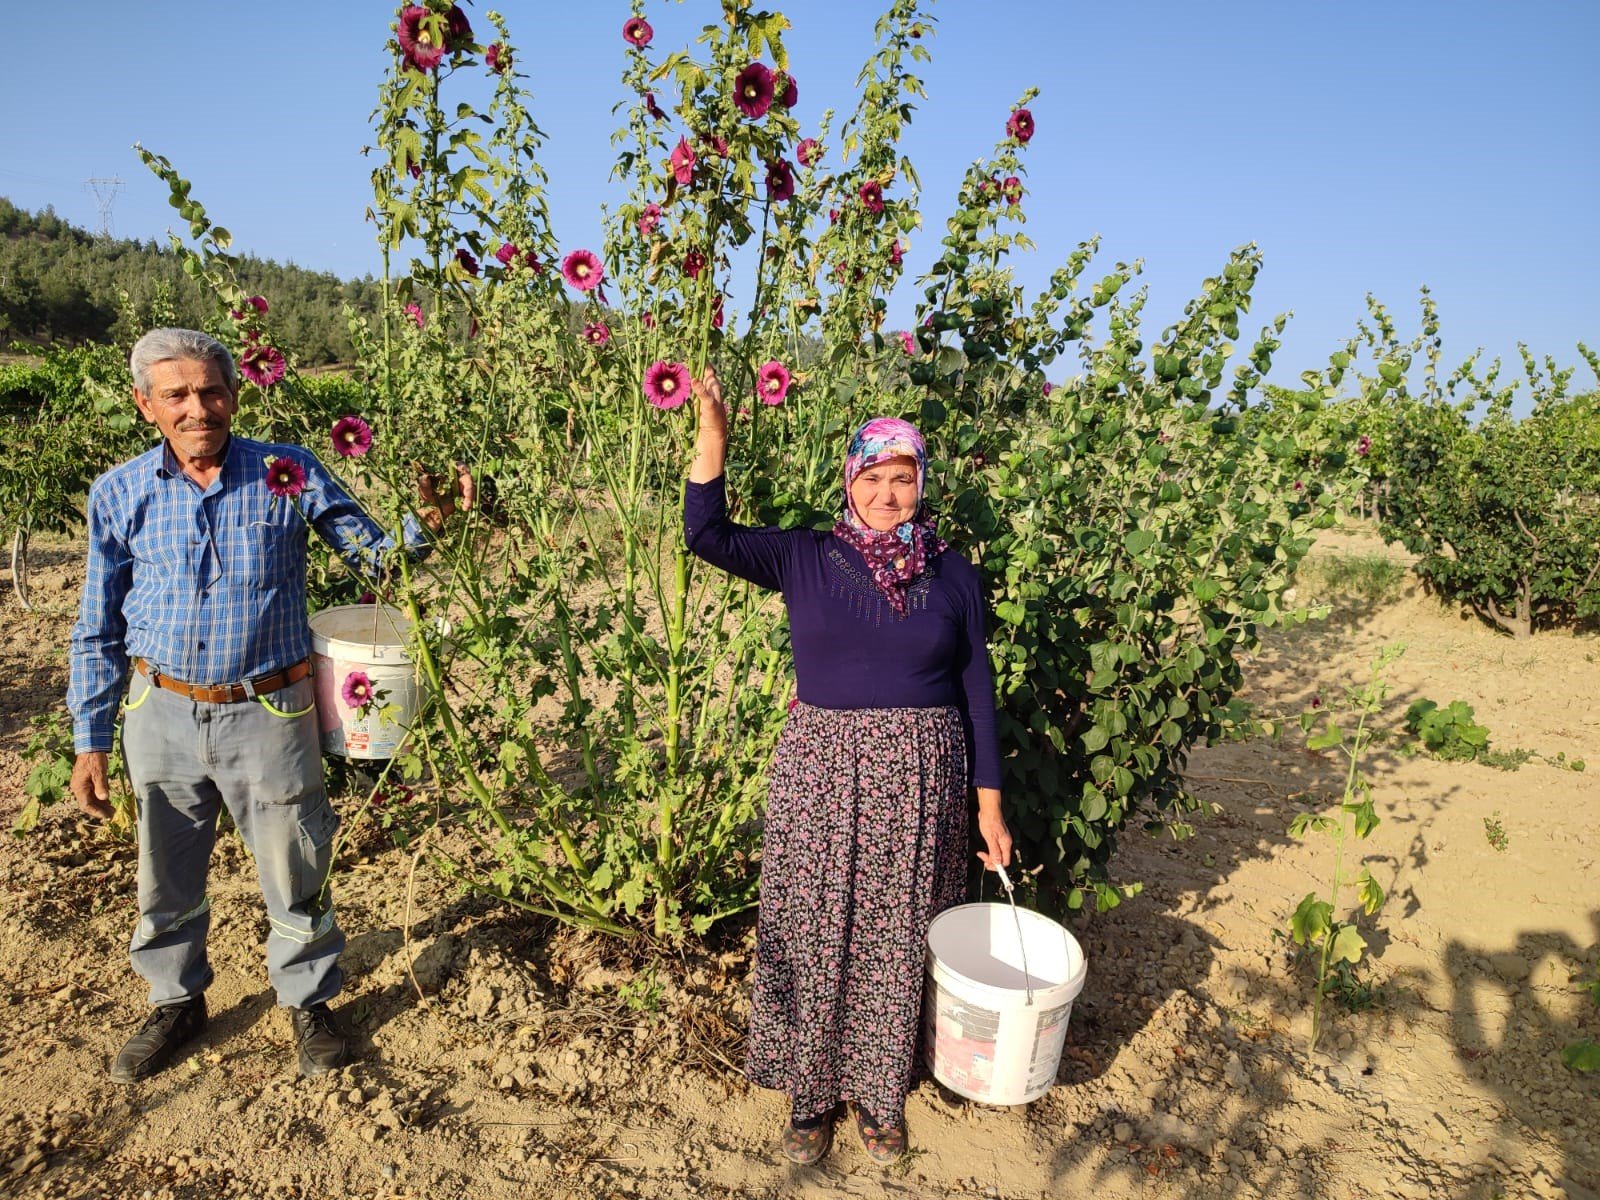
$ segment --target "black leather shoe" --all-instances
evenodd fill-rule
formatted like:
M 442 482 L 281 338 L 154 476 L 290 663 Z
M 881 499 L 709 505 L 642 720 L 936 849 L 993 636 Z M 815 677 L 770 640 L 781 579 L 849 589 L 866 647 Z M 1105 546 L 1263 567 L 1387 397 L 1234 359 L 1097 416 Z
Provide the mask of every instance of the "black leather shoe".
M 348 1040 L 325 1003 L 306 1008 L 292 1008 L 290 1012 L 297 1049 L 299 1070 L 303 1076 L 317 1076 L 333 1070 L 345 1064 L 349 1057 Z
M 205 1001 L 202 995 L 186 1002 L 159 1007 L 150 1014 L 137 1032 L 126 1042 L 111 1066 L 110 1077 L 116 1083 L 129 1084 L 154 1074 L 166 1065 L 178 1049 L 204 1027 L 207 1015 Z

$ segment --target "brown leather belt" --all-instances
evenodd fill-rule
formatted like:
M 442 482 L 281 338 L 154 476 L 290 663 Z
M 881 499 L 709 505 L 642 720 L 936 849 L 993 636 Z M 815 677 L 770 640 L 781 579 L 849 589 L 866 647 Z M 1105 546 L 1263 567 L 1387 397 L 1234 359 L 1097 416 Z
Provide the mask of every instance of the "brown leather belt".
M 243 683 L 212 685 L 194 685 L 162 675 L 141 658 L 135 658 L 133 664 L 136 670 L 145 675 L 153 685 L 175 692 L 197 702 L 208 703 L 237 703 L 270 693 L 306 678 L 311 674 L 311 659 L 304 659 L 284 669 Z

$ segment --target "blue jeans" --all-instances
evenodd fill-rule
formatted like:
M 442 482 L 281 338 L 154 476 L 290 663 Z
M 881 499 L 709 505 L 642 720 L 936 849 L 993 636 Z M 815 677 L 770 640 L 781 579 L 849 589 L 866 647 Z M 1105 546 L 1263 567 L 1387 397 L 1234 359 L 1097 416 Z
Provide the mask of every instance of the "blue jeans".
M 206 881 L 220 808 L 225 804 L 256 864 L 270 924 L 267 946 L 269 976 L 282 1006 L 305 1007 L 330 1000 L 341 990 L 342 974 L 337 961 L 345 939 L 335 920 L 329 885 L 332 843 L 339 821 L 326 797 L 311 677 L 259 698 L 228 704 L 206 704 L 154 686 L 144 676 L 134 673 L 124 717 L 124 754 L 137 803 L 139 920 L 129 949 L 133 967 L 150 985 L 150 1002 L 158 1007 L 198 997 L 214 978 L 204 949 L 210 920 Z

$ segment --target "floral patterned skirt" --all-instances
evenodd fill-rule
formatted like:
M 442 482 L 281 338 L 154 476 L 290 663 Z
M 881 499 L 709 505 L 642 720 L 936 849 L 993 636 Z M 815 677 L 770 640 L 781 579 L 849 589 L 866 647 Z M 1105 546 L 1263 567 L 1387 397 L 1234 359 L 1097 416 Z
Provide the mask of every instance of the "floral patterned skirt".
M 772 768 L 762 867 L 756 960 L 746 1071 L 751 1082 L 788 1093 L 798 1117 L 822 1115 L 841 1101 L 852 1101 L 880 1121 L 897 1119 L 913 1082 L 925 967 L 925 934 L 934 915 L 964 899 L 969 818 L 965 739 L 957 708 L 830 710 L 796 703 L 789 716 Z

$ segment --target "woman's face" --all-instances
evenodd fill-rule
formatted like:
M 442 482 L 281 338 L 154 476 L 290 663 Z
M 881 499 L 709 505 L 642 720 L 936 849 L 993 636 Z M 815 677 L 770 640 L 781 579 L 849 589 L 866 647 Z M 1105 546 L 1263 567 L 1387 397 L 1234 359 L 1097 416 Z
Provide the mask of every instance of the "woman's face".
M 916 459 L 908 455 L 900 455 L 872 465 L 858 474 L 851 485 L 851 499 L 856 513 L 867 527 L 876 531 L 889 531 L 914 518 L 918 504 Z

